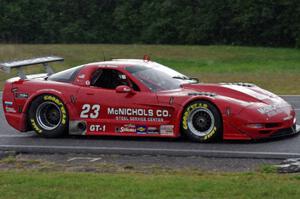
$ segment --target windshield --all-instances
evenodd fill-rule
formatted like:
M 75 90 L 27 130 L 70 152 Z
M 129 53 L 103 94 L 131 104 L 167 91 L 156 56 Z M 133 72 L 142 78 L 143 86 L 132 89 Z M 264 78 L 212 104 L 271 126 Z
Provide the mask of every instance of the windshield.
M 165 66 L 155 63 L 150 63 L 152 64 L 148 66 L 138 65 L 134 66 L 126 67 L 126 70 L 129 72 L 141 82 L 148 87 L 151 91 L 155 92 L 159 91 L 176 89 L 180 88 L 181 84 L 186 83 L 195 83 L 195 80 L 193 80 L 186 76 L 180 73 Z

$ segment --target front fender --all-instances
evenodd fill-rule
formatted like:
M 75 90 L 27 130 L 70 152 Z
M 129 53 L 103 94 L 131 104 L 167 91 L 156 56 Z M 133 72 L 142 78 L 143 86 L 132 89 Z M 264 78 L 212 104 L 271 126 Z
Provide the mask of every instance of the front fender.
M 186 99 L 180 103 L 178 103 L 179 106 L 176 117 L 176 125 L 175 123 L 176 128 L 176 132 L 181 132 L 181 120 L 183 112 L 187 105 L 193 102 L 198 100 L 202 100 L 210 102 L 216 106 L 219 109 L 217 105 L 215 103 L 215 97 L 211 96 L 194 96 Z M 175 102 L 176 104 L 176 99 Z
M 186 99 L 181 103 L 180 108 L 177 114 L 176 125 L 178 128 L 178 132 L 180 132 L 181 124 L 181 120 L 183 112 L 187 105 L 194 101 L 201 100 L 207 101 L 215 105 L 219 112 L 222 118 L 223 128 L 223 138 L 226 139 L 228 138 L 233 139 L 243 139 L 247 140 L 250 139 L 250 138 L 237 132 L 235 128 L 232 127 L 231 122 L 230 123 L 232 114 L 236 114 L 243 110 L 244 109 L 249 105 L 249 103 L 230 98 L 222 96 L 194 96 L 196 97 L 191 97 L 187 99 Z

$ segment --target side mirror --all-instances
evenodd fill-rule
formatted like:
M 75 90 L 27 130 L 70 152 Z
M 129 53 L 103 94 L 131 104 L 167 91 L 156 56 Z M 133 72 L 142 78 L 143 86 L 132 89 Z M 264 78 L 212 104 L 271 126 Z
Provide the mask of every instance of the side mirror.
M 134 90 L 131 90 L 133 89 L 128 86 L 124 85 L 119 85 L 121 86 L 117 86 L 115 90 L 116 90 L 117 93 L 134 93 Z

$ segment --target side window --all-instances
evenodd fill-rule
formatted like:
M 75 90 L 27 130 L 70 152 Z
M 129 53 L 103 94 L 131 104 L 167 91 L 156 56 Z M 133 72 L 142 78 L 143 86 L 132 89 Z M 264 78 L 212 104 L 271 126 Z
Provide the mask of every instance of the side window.
M 140 90 L 136 84 L 134 83 L 129 79 L 122 73 L 116 70 L 112 69 L 97 69 L 93 74 L 91 78 L 91 86 L 103 88 L 108 89 L 114 89 L 118 86 L 122 85 L 126 85 L 132 88 L 137 91 L 141 91 Z
M 73 80 L 76 76 L 78 73 L 84 66 L 83 65 L 81 66 L 75 67 L 59 72 L 54 74 L 50 76 L 49 76 L 48 80 L 62 82 L 69 82 Z

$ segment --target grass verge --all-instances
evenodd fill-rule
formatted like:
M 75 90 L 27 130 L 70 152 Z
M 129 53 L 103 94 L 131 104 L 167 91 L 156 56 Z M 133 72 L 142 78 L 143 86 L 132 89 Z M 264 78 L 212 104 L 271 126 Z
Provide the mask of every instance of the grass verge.
M 37 198 L 124 198 L 136 198 L 141 199 L 152 198 L 169 199 L 183 198 L 187 199 L 192 198 L 236 198 L 240 199 L 247 198 L 262 198 L 266 199 L 271 198 L 298 198 L 300 193 L 299 184 L 300 186 L 300 175 L 280 175 L 267 173 L 213 174 L 196 173 L 184 174 L 160 174 L 148 175 L 135 173 L 125 174 L 107 174 L 85 173 L 35 172 L 25 172 L 9 171 L 7 172 L 0 172 L 0 198 L 28 198 L 32 199 Z
M 41 159 L 29 159 L 18 157 L 10 156 L 0 160 L 0 198 L 20 198 L 24 199 L 28 198 L 32 199 L 39 198 L 105 198 L 110 199 L 117 198 L 144 199 L 157 198 L 162 199 L 191 198 L 216 198 L 220 199 L 225 198 L 236 199 L 253 198 L 262 198 L 266 199 L 271 198 L 298 198 L 300 191 L 299 187 L 300 183 L 300 174 L 277 174 L 275 167 L 268 165 L 262 165 L 261 168 L 254 172 L 241 172 L 237 173 L 229 172 L 224 173 L 220 172 L 204 172 L 200 170 L 190 169 L 175 169 L 149 168 L 149 170 L 135 168 L 134 166 L 124 166 L 101 163 L 93 163 L 93 170 L 90 163 L 83 163 L 79 166 L 87 168 L 78 170 L 79 164 L 75 165 L 69 165 L 62 163 L 49 162 Z M 70 169 L 72 166 L 74 170 Z
M 180 46 L 158 45 L 74 45 L 10 45 L 0 44 L 0 60 L 22 59 L 27 58 L 48 55 L 58 55 L 64 57 L 66 61 L 62 64 L 55 65 L 56 71 L 82 64 L 98 61 L 102 61 L 105 57 L 106 60 L 113 58 L 142 58 L 144 54 L 148 54 L 156 61 L 171 67 L 179 71 L 191 76 L 200 78 L 204 82 L 251 82 L 279 94 L 300 94 L 300 87 L 298 86 L 300 70 L 300 49 L 273 48 L 216 46 Z M 0 88 L 2 87 L 5 80 L 15 74 L 7 75 L 0 73 Z M 34 68 L 35 72 L 40 72 L 41 68 Z M 29 73 L 34 72 L 30 69 Z

